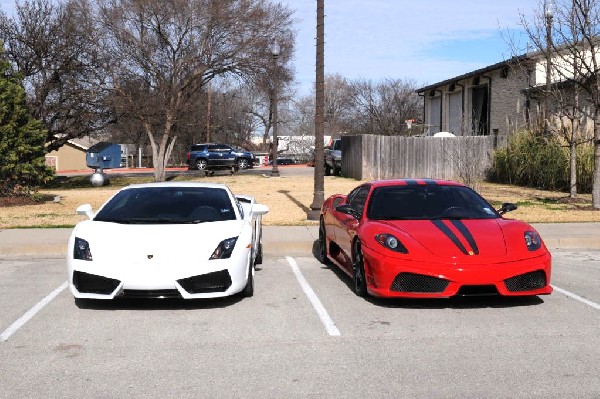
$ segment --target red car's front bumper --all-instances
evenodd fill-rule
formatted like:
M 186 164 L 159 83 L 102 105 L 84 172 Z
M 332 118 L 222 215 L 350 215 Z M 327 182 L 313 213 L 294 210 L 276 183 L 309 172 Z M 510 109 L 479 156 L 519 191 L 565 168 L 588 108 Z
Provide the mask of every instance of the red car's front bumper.
M 544 295 L 553 292 L 550 285 L 551 267 L 551 255 L 547 252 L 535 258 L 500 262 L 494 259 L 487 262 L 483 258 L 478 264 L 471 259 L 468 263 L 455 262 L 423 261 L 387 257 L 375 251 L 363 247 L 363 252 L 368 291 L 372 296 L 387 297 L 400 297 L 423 298 L 449 297 L 457 295 L 481 295 L 498 293 L 507 296 Z

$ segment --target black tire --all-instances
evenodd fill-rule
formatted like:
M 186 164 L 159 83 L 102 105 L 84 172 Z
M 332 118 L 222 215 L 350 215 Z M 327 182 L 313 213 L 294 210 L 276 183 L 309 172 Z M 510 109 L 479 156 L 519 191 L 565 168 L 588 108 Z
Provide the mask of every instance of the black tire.
M 334 165 L 332 169 L 332 175 L 335 176 L 341 175 L 341 170 L 339 169 Z
M 251 265 L 248 270 L 248 278 L 247 283 L 244 289 L 242 290 L 241 295 L 244 297 L 252 297 L 254 293 L 254 277 L 253 275 L 254 267 L 255 266 Z
M 256 265 L 258 264 L 262 264 L 263 258 L 263 252 L 262 237 L 259 241 L 256 255 L 254 264 Z
M 238 158 L 237 165 L 240 170 L 242 170 L 247 169 L 249 166 L 249 161 L 245 158 L 240 158 L 239 160 Z
M 206 171 L 207 169 L 207 161 L 204 159 L 197 159 L 195 165 L 196 165 L 196 169 L 202 171 Z
M 74 298 L 74 302 L 77 307 L 83 309 L 89 309 L 93 307 L 93 299 L 83 298 Z
M 331 167 L 326 163 L 325 166 L 325 176 L 330 176 L 332 171 Z
M 327 254 L 327 247 L 326 230 L 325 225 L 323 220 L 321 219 L 319 227 L 319 248 L 318 259 L 321 263 L 326 264 L 330 263 Z
M 360 243 L 357 239 L 354 245 L 353 266 L 353 288 L 356 295 L 363 297 L 367 296 L 367 289 L 365 272 L 364 267 L 364 261 Z

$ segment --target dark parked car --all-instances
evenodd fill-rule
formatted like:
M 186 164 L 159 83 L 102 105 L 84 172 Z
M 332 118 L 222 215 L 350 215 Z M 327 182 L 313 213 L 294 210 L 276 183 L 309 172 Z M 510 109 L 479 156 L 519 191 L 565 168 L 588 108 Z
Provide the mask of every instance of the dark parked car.
M 341 139 L 334 139 L 332 146 L 325 148 L 324 152 L 325 160 L 325 176 L 336 175 L 340 175 L 341 173 L 342 162 Z
M 277 158 L 277 165 L 294 165 L 295 163 L 295 161 L 293 159 L 289 158 Z M 269 161 L 269 165 L 272 165 L 272 161 L 273 160 Z
M 190 169 L 196 169 L 202 171 L 210 171 L 218 169 L 230 169 L 233 173 L 239 169 L 245 169 L 253 166 L 256 159 L 254 154 L 250 152 L 223 144 L 207 143 L 195 144 L 191 146 L 187 156 L 187 164 Z

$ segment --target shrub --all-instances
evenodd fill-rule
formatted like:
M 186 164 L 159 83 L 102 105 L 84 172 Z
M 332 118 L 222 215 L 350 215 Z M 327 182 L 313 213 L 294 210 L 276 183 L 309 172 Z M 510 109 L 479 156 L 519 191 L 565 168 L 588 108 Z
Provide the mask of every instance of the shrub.
M 569 150 L 557 136 L 543 137 L 524 130 L 515 134 L 510 138 L 506 147 L 499 148 L 494 152 L 492 166 L 488 174 L 488 179 L 495 182 L 513 184 L 544 189 L 563 191 L 569 189 Z M 591 192 L 593 168 L 593 148 L 591 144 L 583 144 L 577 147 L 577 176 L 578 192 L 585 193 Z
M 18 77 L 10 73 L 8 63 L 1 59 L 0 52 L 0 196 L 30 195 L 34 191 L 42 184 L 49 180 L 52 174 L 51 170 L 45 166 L 45 143 L 46 133 L 40 121 L 32 118 L 25 104 L 25 92 Z

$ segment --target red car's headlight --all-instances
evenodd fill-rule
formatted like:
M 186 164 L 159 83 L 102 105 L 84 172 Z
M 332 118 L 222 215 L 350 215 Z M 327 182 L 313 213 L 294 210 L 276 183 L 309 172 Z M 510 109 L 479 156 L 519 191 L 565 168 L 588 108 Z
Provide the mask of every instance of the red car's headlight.
M 399 253 L 407 254 L 408 252 L 407 248 L 394 236 L 390 234 L 379 234 L 375 236 L 375 240 L 380 244 L 386 248 Z
M 533 231 L 527 231 L 524 233 L 524 237 L 527 248 L 529 251 L 533 251 L 539 249 L 541 246 L 541 238 L 537 232 Z

